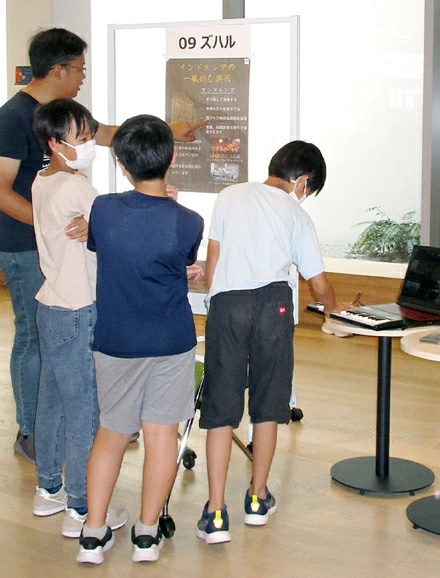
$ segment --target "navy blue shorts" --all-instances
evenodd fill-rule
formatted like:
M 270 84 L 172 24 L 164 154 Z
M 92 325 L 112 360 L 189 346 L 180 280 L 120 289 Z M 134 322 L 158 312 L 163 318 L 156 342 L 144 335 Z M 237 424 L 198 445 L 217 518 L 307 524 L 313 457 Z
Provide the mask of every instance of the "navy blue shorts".
M 249 385 L 249 415 L 253 423 L 271 422 L 290 423 L 289 403 L 292 385 L 293 363 L 293 340 L 294 328 L 292 292 L 287 282 L 277 282 L 258 289 L 234 291 L 219 293 L 211 299 L 206 328 L 205 359 L 205 385 L 201 407 L 200 428 L 209 429 L 227 426 L 237 428 L 243 415 L 246 385 Z

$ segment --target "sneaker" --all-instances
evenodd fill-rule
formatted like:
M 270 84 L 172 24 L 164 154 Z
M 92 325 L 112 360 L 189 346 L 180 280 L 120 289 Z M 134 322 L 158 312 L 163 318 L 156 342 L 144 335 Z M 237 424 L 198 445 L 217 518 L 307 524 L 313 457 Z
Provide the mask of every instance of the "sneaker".
M 131 530 L 131 539 L 133 546 L 133 551 L 132 558 L 133 562 L 153 562 L 159 560 L 159 552 L 163 546 L 164 542 L 162 533 L 159 527 L 158 528 L 157 535 L 154 537 L 150 535 L 143 535 L 135 536 L 135 527 L 133 526 Z
M 87 518 L 87 513 L 82 515 L 77 512 L 74 508 L 66 508 L 63 516 L 62 533 L 63 536 L 71 538 L 76 538 L 80 537 L 83 526 Z M 116 530 L 125 525 L 128 520 L 128 511 L 124 508 L 117 508 L 109 506 L 106 523 L 112 530 Z
M 266 499 L 261 499 L 254 495 L 250 496 L 247 491 L 246 493 L 244 505 L 245 509 L 245 513 L 244 520 L 245 524 L 258 526 L 266 524 L 270 516 L 276 511 L 277 507 L 276 501 L 267 488 L 266 489 Z
M 64 511 L 67 503 L 67 495 L 63 486 L 61 488 L 57 493 L 51 494 L 45 489 L 37 487 L 33 499 L 33 513 L 38 516 L 49 516 Z
M 114 537 L 111 528 L 107 526 L 107 532 L 103 539 L 99 539 L 95 537 L 83 537 L 82 531 L 80 537 L 80 550 L 76 558 L 77 562 L 80 563 L 101 564 L 104 560 L 104 552 L 108 551 L 114 544 Z
M 207 512 L 208 502 L 207 502 L 203 510 L 201 519 L 198 521 L 196 533 L 198 537 L 204 540 L 208 544 L 216 544 L 231 541 L 231 536 L 229 530 L 229 518 L 226 505 L 223 509 L 210 513 Z
M 36 464 L 35 450 L 34 439 L 34 435 L 30 434 L 27 436 L 23 436 L 19 430 L 17 434 L 16 440 L 13 447 L 15 453 L 23 457 L 30 463 L 34 465 Z
M 326 334 L 329 335 L 334 335 L 341 338 L 353 336 L 353 333 L 343 331 L 343 330 L 338 329 L 334 328 L 334 327 L 331 322 L 326 318 L 324 321 L 323 325 L 321 327 L 321 331 Z

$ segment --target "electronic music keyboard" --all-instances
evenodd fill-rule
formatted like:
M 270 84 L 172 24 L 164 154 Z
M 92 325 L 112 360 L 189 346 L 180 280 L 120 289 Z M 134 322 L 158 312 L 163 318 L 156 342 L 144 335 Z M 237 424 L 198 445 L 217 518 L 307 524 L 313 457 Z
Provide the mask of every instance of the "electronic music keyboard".
M 332 313 L 330 317 L 337 320 L 377 331 L 389 329 L 401 328 L 405 326 L 404 321 L 400 318 L 391 314 L 377 312 L 373 312 L 366 307 L 358 307 L 351 311 L 343 311 L 336 313 Z M 320 314 L 324 314 L 324 308 L 322 303 L 318 302 L 307 305 L 307 310 L 315 312 Z

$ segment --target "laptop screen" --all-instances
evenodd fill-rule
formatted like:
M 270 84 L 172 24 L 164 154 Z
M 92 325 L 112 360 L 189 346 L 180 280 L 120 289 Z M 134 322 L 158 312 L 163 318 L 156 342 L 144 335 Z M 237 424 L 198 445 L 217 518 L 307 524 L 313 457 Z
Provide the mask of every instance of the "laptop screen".
M 415 246 L 413 250 L 402 286 L 399 298 L 397 302 L 400 306 L 440 315 L 440 248 L 421 246 Z

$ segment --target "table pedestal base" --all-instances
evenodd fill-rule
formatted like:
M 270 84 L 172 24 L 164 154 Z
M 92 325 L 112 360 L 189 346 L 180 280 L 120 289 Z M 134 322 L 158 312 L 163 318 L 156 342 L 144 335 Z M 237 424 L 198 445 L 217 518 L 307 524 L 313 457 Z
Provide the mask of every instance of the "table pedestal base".
M 409 493 L 413 495 L 415 491 L 425 488 L 432 484 L 434 480 L 434 473 L 428 468 L 418 463 L 407 460 L 396 458 L 389 458 L 389 472 L 388 476 L 382 478 L 376 475 L 376 457 L 358 457 L 344 460 L 333 465 L 330 472 L 331 477 L 336 481 L 348 487 L 359 490 L 361 494 L 368 492 L 384 494 L 401 493 Z
M 407 518 L 413 523 L 415 529 L 420 528 L 432 533 L 440 534 L 440 500 L 435 496 L 429 496 L 415 501 L 409 505 L 406 511 Z

